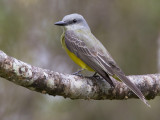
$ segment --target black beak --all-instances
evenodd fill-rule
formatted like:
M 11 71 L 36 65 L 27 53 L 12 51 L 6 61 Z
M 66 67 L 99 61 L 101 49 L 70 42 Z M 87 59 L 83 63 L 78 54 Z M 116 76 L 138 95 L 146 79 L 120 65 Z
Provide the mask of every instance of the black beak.
M 59 21 L 55 23 L 54 24 L 54 25 L 63 26 L 68 25 L 63 21 Z

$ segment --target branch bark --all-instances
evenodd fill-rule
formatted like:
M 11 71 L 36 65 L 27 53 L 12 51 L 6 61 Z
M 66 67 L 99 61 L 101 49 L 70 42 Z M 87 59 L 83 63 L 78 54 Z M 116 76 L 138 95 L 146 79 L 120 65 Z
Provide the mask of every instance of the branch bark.
M 4 78 L 18 85 L 22 86 L 31 90 L 39 92 L 45 94 L 53 95 L 54 96 L 58 95 L 69 98 L 74 99 L 93 99 L 97 100 L 108 99 L 120 99 L 137 98 L 137 96 L 130 90 L 128 88 L 124 83 L 116 81 L 116 80 L 112 78 L 113 81 L 116 87 L 115 88 L 111 88 L 109 84 L 103 79 L 97 79 L 93 78 L 81 77 L 73 75 L 65 74 L 60 73 L 49 70 L 36 67 L 23 62 L 7 55 L 2 51 L 0 51 L 0 77 Z M 156 96 L 160 96 L 160 74 L 149 74 L 147 75 L 136 75 L 128 76 L 131 80 L 142 92 L 146 98 L 147 99 L 152 99 Z

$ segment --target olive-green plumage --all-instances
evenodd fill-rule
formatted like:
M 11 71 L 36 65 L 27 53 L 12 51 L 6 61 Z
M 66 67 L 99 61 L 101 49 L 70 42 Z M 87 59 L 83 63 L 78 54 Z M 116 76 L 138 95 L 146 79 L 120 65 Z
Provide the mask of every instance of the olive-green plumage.
M 61 42 L 63 47 L 72 60 L 84 69 L 97 72 L 100 75 L 111 85 L 114 86 L 114 85 L 110 77 L 111 76 L 120 81 L 122 81 L 139 97 L 143 102 L 149 106 L 146 101 L 145 98 L 140 90 L 129 80 L 118 66 L 106 49 L 96 37 L 92 34 L 90 29 L 87 23 L 83 17 L 81 15 L 77 14 L 72 14 L 64 17 L 62 21 L 55 23 L 55 25 L 63 26 L 63 33 L 61 38 Z

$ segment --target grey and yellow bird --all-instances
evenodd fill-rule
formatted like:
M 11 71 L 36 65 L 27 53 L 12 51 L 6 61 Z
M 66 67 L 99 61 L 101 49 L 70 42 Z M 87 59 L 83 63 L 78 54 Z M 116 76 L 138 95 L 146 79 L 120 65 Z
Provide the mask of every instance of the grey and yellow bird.
M 63 28 L 63 33 L 61 37 L 61 43 L 63 47 L 66 51 L 69 56 L 73 61 L 84 69 L 91 71 L 94 71 L 104 78 L 110 85 L 114 87 L 114 85 L 110 77 L 111 76 L 117 80 L 122 81 L 142 100 L 145 104 L 149 106 L 145 98 L 140 90 L 127 78 L 123 72 L 118 66 L 109 53 L 99 40 L 92 34 L 90 29 L 85 19 L 81 15 L 77 14 L 69 14 L 71 15 L 67 15 L 61 20 L 63 21 L 56 22 L 55 25 L 62 26 Z

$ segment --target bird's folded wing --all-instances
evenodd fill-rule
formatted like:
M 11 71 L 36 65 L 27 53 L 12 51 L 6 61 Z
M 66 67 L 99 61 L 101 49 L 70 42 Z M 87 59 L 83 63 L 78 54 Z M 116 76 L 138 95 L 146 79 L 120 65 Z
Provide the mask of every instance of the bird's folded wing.
M 113 75 L 113 72 L 111 68 L 107 65 L 103 63 L 103 60 L 100 55 L 93 45 L 93 47 L 88 47 L 82 39 L 78 38 L 78 36 L 76 36 L 76 34 L 72 31 L 67 31 L 65 34 L 65 43 L 67 48 L 79 58 L 90 67 L 98 73 L 105 79 L 110 83 L 110 85 L 114 86 L 113 82 L 111 80 L 108 75 L 109 73 L 109 75 Z
M 84 37 L 79 38 L 78 36 L 85 36 L 85 33 L 82 34 L 83 33 L 76 33 L 73 31 L 66 31 L 65 34 L 65 42 L 68 49 L 84 62 L 93 69 L 98 72 L 99 70 L 100 69 L 101 69 L 106 72 L 110 75 L 114 75 L 114 71 L 113 71 L 114 69 L 120 71 L 121 73 L 121 70 L 117 67 L 115 62 L 107 59 L 105 53 L 104 53 L 100 50 L 98 50 L 100 49 L 96 47 L 98 46 L 88 46 L 85 44 Z M 81 35 L 77 35 L 77 34 L 81 34 Z M 87 38 L 86 36 L 85 38 Z M 87 39 L 86 40 L 87 42 Z

